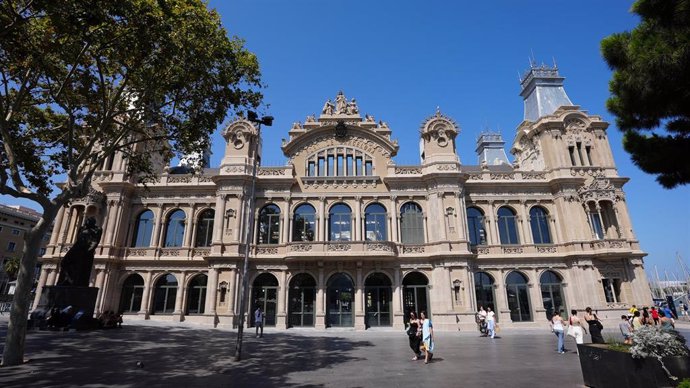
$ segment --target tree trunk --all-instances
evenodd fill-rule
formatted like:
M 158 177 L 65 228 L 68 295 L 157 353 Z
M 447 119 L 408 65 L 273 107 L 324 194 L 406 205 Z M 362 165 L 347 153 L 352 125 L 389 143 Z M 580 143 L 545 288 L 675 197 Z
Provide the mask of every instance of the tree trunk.
M 13 300 L 5 345 L 2 360 L 2 366 L 8 366 L 23 364 L 26 333 L 31 293 L 38 253 L 41 245 L 41 241 L 53 222 L 57 213 L 57 207 L 53 206 L 44 210 L 44 214 L 35 226 L 25 234 L 25 244 L 17 278 L 17 283 Z

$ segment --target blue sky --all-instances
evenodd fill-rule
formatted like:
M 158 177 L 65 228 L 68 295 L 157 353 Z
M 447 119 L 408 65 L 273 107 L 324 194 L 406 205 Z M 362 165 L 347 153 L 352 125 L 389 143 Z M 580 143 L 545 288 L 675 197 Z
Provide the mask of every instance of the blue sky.
M 517 125 L 522 121 L 523 109 L 518 78 L 529 66 L 528 59 L 533 55 L 537 62 L 551 64 L 555 60 L 565 80 L 565 89 L 573 103 L 611 123 L 608 132 L 620 176 L 632 178 L 624 187 L 635 233 L 644 251 L 649 252 L 645 264 L 648 271 L 657 266 L 662 278 L 665 270 L 681 274 L 675 258 L 677 252 L 690 263 L 690 186 L 669 190 L 662 189 L 654 179 L 634 166 L 621 146 L 621 135 L 605 107 L 611 73 L 601 56 L 599 46 L 601 39 L 615 32 L 632 29 L 639 19 L 628 12 L 632 1 L 615 0 L 605 1 L 422 1 L 356 0 L 335 2 L 316 0 L 213 0 L 209 4 L 218 10 L 229 33 L 245 38 L 247 48 L 257 54 L 262 68 L 266 106 L 261 111 L 275 117 L 274 126 L 264 130 L 264 165 L 280 165 L 285 162 L 279 146 L 294 121 L 303 121 L 308 114 L 318 114 L 327 98 L 333 99 L 339 90 L 358 101 L 360 110 L 388 123 L 400 145 L 397 164 L 418 164 L 418 127 L 439 105 L 443 113 L 455 119 L 461 128 L 457 141 L 461 163 L 477 165 L 475 150 L 477 134 L 486 129 L 502 132 L 509 150 Z M 224 146 L 222 136 L 214 135 L 212 165 L 219 165 Z M 13 204 L 19 201 L 4 196 L 1 202 Z

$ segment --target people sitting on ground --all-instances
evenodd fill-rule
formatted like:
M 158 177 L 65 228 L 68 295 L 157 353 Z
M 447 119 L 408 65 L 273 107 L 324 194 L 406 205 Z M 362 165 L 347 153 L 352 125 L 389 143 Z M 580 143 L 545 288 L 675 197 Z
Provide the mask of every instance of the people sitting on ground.
M 112 328 L 121 328 L 122 320 L 122 314 L 117 314 L 111 310 L 107 310 L 99 315 L 98 319 L 101 327 L 105 329 Z

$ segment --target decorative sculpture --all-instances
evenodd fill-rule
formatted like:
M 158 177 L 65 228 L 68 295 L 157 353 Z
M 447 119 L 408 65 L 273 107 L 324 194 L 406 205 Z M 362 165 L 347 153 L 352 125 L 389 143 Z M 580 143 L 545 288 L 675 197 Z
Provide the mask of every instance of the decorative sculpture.
M 342 91 L 340 91 L 337 96 L 336 99 L 336 114 L 346 114 L 347 112 L 347 100 Z
M 90 216 L 79 229 L 77 239 L 75 243 L 70 249 L 60 263 L 60 272 L 57 284 L 59 286 L 75 286 L 88 287 L 91 271 L 93 264 L 95 250 L 100 240 L 102 229 L 96 225 L 96 219 Z
M 349 115 L 356 115 L 359 113 L 358 109 L 357 104 L 354 98 L 349 102 L 347 103 L 346 112 Z
M 328 99 L 325 104 L 322 111 L 322 114 L 327 115 L 333 115 L 334 106 L 330 99 Z

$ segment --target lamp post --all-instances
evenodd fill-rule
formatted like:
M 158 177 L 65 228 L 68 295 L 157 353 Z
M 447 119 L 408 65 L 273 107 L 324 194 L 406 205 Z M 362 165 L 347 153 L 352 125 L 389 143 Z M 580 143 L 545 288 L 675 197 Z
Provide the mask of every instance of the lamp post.
M 272 126 L 273 116 L 265 116 L 260 119 L 254 111 L 247 111 L 247 119 L 251 122 L 256 124 L 257 134 L 253 149 L 254 154 L 253 158 L 252 181 L 247 210 L 249 212 L 245 226 L 245 238 L 244 263 L 242 273 L 242 281 L 240 290 L 239 319 L 235 355 L 235 361 L 240 361 L 242 350 L 243 332 L 245 321 L 245 316 L 248 282 L 247 274 L 248 272 L 250 248 L 252 242 L 253 230 L 253 226 L 255 218 L 255 191 L 257 176 L 259 154 L 259 144 L 261 140 L 261 124 L 268 126 Z

